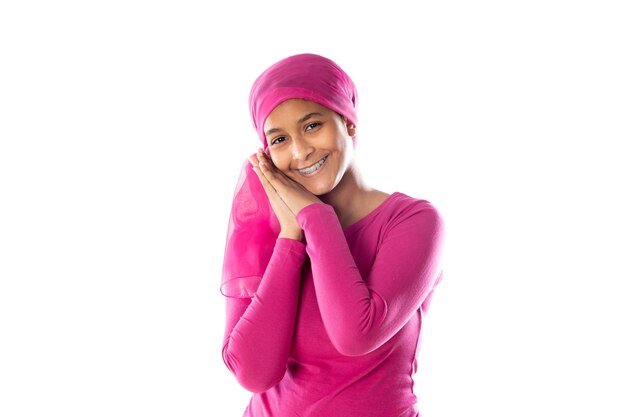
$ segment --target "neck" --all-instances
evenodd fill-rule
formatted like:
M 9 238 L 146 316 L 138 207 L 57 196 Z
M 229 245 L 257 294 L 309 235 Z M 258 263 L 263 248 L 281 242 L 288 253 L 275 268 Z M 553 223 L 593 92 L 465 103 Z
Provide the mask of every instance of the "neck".
M 347 221 L 352 217 L 359 207 L 363 207 L 363 201 L 367 198 L 367 194 L 373 190 L 371 187 L 366 184 L 360 171 L 354 159 L 346 171 L 338 185 L 330 192 L 319 197 L 323 202 L 332 206 L 337 214 L 342 224 Z

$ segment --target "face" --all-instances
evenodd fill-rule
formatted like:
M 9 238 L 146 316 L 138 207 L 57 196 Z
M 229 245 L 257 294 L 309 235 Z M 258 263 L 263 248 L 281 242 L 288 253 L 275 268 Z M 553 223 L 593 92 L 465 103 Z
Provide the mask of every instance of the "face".
M 351 164 L 354 150 L 353 138 L 356 133 L 356 127 L 333 111 L 317 103 L 301 99 L 289 99 L 277 106 L 269 115 L 264 125 L 270 156 L 276 167 L 290 178 L 299 183 L 315 195 L 323 195 L 333 190 L 339 183 Z

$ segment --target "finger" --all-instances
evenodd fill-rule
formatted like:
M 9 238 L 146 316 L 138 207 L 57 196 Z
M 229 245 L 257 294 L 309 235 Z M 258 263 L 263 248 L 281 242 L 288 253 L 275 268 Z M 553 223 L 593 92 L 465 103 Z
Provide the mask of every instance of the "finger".
M 258 165 L 261 166 L 265 165 L 267 169 L 268 168 L 271 169 L 275 169 L 275 167 L 269 156 L 265 154 L 262 150 L 263 149 L 259 149 L 257 152 L 256 159 Z
M 257 166 L 253 166 L 253 170 L 257 175 L 263 187 L 268 195 L 271 191 L 272 192 L 276 193 L 276 190 L 259 167 Z
M 263 185 L 263 182 L 267 182 L 267 180 L 259 165 L 253 165 L 252 169 L 257 175 L 257 176 Z
M 259 166 L 270 181 L 274 181 L 276 176 L 282 174 L 282 173 L 273 163 L 270 158 L 263 154 L 258 156 Z
M 285 187 L 295 187 L 299 189 L 303 187 L 297 183 L 286 175 L 279 169 L 275 165 L 267 153 L 264 153 L 262 148 L 257 149 L 257 156 L 258 166 L 267 179 L 279 194 L 289 188 Z
M 253 167 L 258 167 L 259 162 L 256 156 L 251 156 L 247 158 L 249 159 L 248 160 Z
M 281 200 L 284 200 L 281 195 L 281 191 L 285 190 L 291 180 L 285 177 L 281 171 L 274 171 L 268 168 L 267 164 L 260 162 L 258 167 L 253 167 L 253 170 L 257 173 L 258 177 L 267 193 L 273 193 L 277 195 Z
M 274 210 L 279 210 L 280 205 L 285 205 L 284 201 L 278 192 L 268 180 L 258 167 L 254 167 L 253 169 L 257 174 L 262 185 Z M 292 211 L 286 206 L 284 207 L 289 211 Z
M 273 165 L 271 161 L 268 162 L 262 161 L 259 162 L 259 167 L 269 182 L 278 190 L 278 188 L 289 186 L 294 186 L 296 183 L 283 172 L 279 169 Z
M 270 166 L 275 168 L 275 166 L 270 156 L 264 152 L 263 151 L 262 149 L 259 149 L 257 153 L 257 159 L 261 162 L 268 164 Z
M 270 201 L 276 198 L 280 199 L 279 195 L 275 189 L 267 179 L 261 170 L 257 167 L 253 167 L 253 169 L 257 175 L 262 186 L 266 194 L 270 200 Z

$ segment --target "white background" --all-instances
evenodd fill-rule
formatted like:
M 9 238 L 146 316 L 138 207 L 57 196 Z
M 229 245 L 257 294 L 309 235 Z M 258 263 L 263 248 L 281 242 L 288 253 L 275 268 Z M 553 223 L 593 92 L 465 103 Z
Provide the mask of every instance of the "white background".
M 248 91 L 255 77 L 270 64 L 293 53 L 315 52 L 333 59 L 352 76 L 361 94 L 358 159 L 372 186 L 430 200 L 443 213 L 448 229 L 444 280 L 437 291 L 425 326 L 415 389 L 423 416 L 625 416 L 624 304 L 625 254 L 624 152 L 626 103 L 626 16 L 615 1 L 469 1 L 405 2 L 254 2 L 128 1 L 4 1 L 0 7 L 0 416 L 241 416 L 249 397 L 221 362 L 224 299 L 219 292 L 223 246 L 232 193 L 241 163 L 259 146 L 247 112 Z

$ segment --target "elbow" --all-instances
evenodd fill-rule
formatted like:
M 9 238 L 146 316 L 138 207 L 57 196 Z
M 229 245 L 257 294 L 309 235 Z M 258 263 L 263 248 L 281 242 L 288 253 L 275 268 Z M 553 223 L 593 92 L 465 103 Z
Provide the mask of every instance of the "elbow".
M 361 336 L 347 337 L 337 337 L 332 340 L 332 344 L 339 353 L 344 356 L 355 357 L 365 355 L 375 350 L 378 346 L 371 343 L 372 342 Z
M 248 363 L 238 360 L 235 356 L 228 354 L 225 348 L 223 352 L 223 359 L 226 366 L 235 377 L 239 384 L 245 389 L 253 393 L 262 393 L 270 389 L 282 380 L 286 372 L 286 368 L 272 367 L 262 366 L 262 364 Z
M 281 374 L 277 373 L 264 375 L 260 373 L 250 372 L 238 372 L 235 376 L 239 384 L 245 389 L 252 393 L 259 394 L 267 391 L 279 383 L 284 376 L 284 372 Z
M 370 352 L 371 350 L 362 349 L 357 347 L 349 346 L 336 346 L 337 351 L 342 355 L 344 356 L 351 357 L 355 357 L 362 356 Z
M 340 354 L 353 357 L 366 355 L 380 347 L 385 341 L 384 332 L 381 331 L 381 325 L 387 315 L 387 305 L 384 299 L 370 289 L 371 298 L 371 302 L 368 303 L 367 308 L 363 313 L 359 315 L 359 320 L 344 320 L 340 322 L 344 325 L 328 327 L 327 330 L 333 345 Z M 353 323 L 351 326 L 346 323 Z

